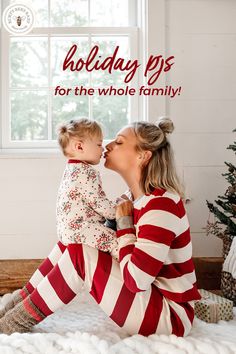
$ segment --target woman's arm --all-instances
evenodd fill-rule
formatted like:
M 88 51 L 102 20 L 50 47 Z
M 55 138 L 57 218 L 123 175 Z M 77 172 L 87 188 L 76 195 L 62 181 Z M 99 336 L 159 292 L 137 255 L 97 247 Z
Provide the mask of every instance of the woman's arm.
M 127 206 L 129 202 L 125 202 L 117 207 L 117 233 L 119 252 L 119 259 L 124 281 L 130 291 L 135 292 L 144 291 L 148 289 L 155 279 L 163 266 L 163 263 L 166 259 L 170 246 L 178 231 L 179 225 L 178 209 L 175 203 L 168 198 L 154 198 L 141 210 L 142 214 L 136 226 L 136 232 L 132 223 L 131 209 Z

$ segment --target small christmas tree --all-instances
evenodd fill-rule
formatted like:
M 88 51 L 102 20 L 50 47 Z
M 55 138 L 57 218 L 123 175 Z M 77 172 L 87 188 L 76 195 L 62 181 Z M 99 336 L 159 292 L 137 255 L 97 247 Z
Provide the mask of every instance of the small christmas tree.
M 225 162 L 225 164 L 228 168 L 228 172 L 221 175 L 225 177 L 229 184 L 224 196 L 218 196 L 218 200 L 215 200 L 216 206 L 208 201 L 207 200 L 207 205 L 211 213 L 215 215 L 217 221 L 211 222 L 208 220 L 206 229 L 207 235 L 212 234 L 223 239 L 226 236 L 232 240 L 236 235 L 236 166 L 229 162 Z M 236 155 L 236 141 L 226 148 L 232 150 Z M 236 129 L 232 131 L 236 133 Z

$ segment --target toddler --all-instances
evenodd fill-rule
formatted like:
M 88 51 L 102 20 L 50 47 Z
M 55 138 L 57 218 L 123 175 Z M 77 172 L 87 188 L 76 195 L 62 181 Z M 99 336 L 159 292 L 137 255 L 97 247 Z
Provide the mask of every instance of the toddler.
M 104 225 L 105 219 L 115 219 L 115 203 L 108 200 L 102 188 L 99 172 L 92 167 L 99 163 L 103 151 L 102 142 L 103 139 L 101 127 L 94 121 L 86 119 L 77 119 L 65 124 L 61 125 L 58 131 L 58 142 L 64 154 L 68 159 L 58 193 L 56 213 L 57 213 L 57 230 L 58 236 L 61 242 L 66 245 L 70 243 L 82 243 L 106 252 L 110 252 L 113 258 L 118 261 L 118 253 L 116 232 Z M 32 293 L 44 276 L 50 272 L 50 265 L 51 260 L 48 257 L 41 265 L 21 291 L 15 294 L 0 312 L 0 320 L 14 307 L 31 293 Z M 54 255 L 55 249 L 50 253 Z M 118 202 L 122 199 L 118 197 Z M 23 323 L 26 324 L 22 316 Z M 0 322 L 0 332 L 2 330 Z M 111 222 L 110 225 L 114 227 Z
M 57 217 L 57 230 L 58 236 L 61 242 L 66 245 L 70 243 L 82 243 L 106 252 L 110 252 L 113 257 L 118 260 L 118 252 L 116 234 L 113 230 L 104 225 L 105 219 L 115 219 L 115 208 L 116 204 L 108 199 L 103 189 L 99 172 L 93 166 L 98 164 L 102 156 L 103 150 L 102 144 L 103 136 L 101 128 L 97 122 L 84 118 L 71 121 L 60 126 L 58 130 L 58 141 L 63 153 L 68 159 L 59 189 L 58 193 L 56 213 Z

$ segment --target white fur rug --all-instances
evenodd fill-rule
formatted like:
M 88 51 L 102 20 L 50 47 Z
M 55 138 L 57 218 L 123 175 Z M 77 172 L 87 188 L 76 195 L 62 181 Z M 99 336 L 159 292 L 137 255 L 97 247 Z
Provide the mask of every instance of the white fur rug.
M 33 333 L 25 334 L 20 334 L 16 333 L 10 336 L 0 334 L 0 354 L 18 354 L 25 353 L 60 354 L 72 353 L 79 354 L 132 354 L 136 353 L 145 354 L 153 353 L 168 354 L 185 354 L 189 353 L 194 354 L 198 353 L 211 354 L 236 354 L 236 307 L 234 310 L 234 320 L 227 322 L 221 321 L 217 324 L 208 324 L 197 319 L 194 320 L 194 325 L 190 335 L 185 338 L 179 338 L 174 335 L 152 335 L 148 337 L 144 337 L 140 335 L 135 335 L 130 337 L 121 329 L 112 322 L 100 309 L 89 295 L 83 292 L 73 302 L 57 312 L 35 327 Z M 0 298 L 0 307 L 7 302 L 11 294 L 8 294 Z

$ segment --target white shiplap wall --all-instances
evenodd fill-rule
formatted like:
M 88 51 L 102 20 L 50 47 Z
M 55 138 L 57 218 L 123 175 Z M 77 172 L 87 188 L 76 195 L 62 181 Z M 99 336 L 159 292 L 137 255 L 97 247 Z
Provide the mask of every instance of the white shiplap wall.
M 54 157 L 45 157 L 11 158 L 8 157 L 0 158 L 0 194 L 1 198 L 0 209 L 0 259 L 33 258 L 42 258 L 46 256 L 57 240 L 56 234 L 55 217 L 55 206 L 58 186 L 64 169 L 65 159 L 59 155 Z M 101 172 L 104 183 L 104 187 L 111 197 L 123 192 L 125 185 L 120 179 L 118 175 L 102 168 Z
M 182 86 L 182 94 L 174 99 L 166 99 L 165 106 L 162 111 L 158 111 L 158 104 L 152 100 L 152 117 L 156 109 L 159 114 L 167 114 L 174 120 L 176 127 L 175 133 L 172 138 L 178 164 L 182 168 L 183 176 L 187 189 L 187 196 L 191 198 L 191 202 L 187 207 L 191 226 L 194 251 L 194 256 L 208 256 L 221 255 L 222 242 L 214 237 L 206 237 L 204 229 L 209 214 L 206 204 L 206 199 L 213 201 L 218 195 L 224 193 L 227 183 L 221 175 L 225 170 L 224 161 L 232 161 L 236 158 L 233 153 L 225 149 L 235 138 L 231 131 L 236 127 L 236 72 L 235 68 L 236 58 L 236 2 L 229 0 L 169 0 L 160 2 L 164 8 L 163 15 L 165 25 L 164 38 L 164 49 L 166 56 L 175 55 L 175 64 L 166 76 L 166 85 L 171 85 L 175 87 Z
M 182 86 L 182 95 L 173 99 L 166 99 L 162 97 L 149 97 L 149 118 L 154 121 L 160 115 L 168 114 L 174 120 L 176 127 L 175 134 L 171 137 L 176 155 L 177 164 L 186 183 L 188 196 L 192 199 L 187 208 L 191 225 L 194 251 L 194 256 L 216 256 L 221 254 L 221 242 L 213 237 L 207 238 L 203 230 L 208 216 L 205 199 L 213 200 L 218 194 L 224 193 L 226 184 L 221 174 L 224 170 L 223 160 L 233 160 L 233 156 L 225 147 L 234 140 L 231 132 L 236 125 L 236 72 L 234 66 L 236 62 L 236 0 L 149 0 L 147 5 L 148 21 L 148 46 L 150 54 L 176 55 L 176 64 L 166 77 L 159 78 L 158 85 Z M 65 161 L 62 157 L 35 155 L 30 157 L 0 155 L 0 259 L 45 257 L 57 239 L 55 224 L 55 209 L 56 195 Z M 104 186 L 110 197 L 114 197 L 125 189 L 125 185 L 117 174 L 101 168 Z

